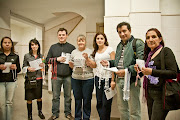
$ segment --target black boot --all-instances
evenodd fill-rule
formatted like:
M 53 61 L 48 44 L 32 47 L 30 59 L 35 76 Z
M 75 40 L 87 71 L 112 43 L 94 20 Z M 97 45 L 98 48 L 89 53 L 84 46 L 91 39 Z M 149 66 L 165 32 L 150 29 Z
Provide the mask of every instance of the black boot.
M 27 103 L 28 116 L 28 120 L 33 120 L 32 117 L 32 103 L 30 104 Z
M 45 117 L 42 112 L 42 101 L 37 101 L 38 111 L 38 115 L 41 119 L 45 119 Z

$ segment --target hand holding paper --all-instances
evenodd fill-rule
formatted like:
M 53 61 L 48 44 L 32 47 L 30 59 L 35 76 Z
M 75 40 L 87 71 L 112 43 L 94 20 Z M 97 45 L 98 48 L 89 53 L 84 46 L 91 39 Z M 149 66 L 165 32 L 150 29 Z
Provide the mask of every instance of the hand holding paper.
M 88 54 L 87 53 L 83 53 L 82 56 L 86 59 L 88 59 Z
M 5 73 L 9 73 L 10 71 L 10 67 L 12 63 L 13 62 L 5 62 L 5 64 L 4 64 L 6 67 L 6 69 L 1 72 Z
M 103 66 L 108 66 L 109 62 L 107 60 L 103 60 L 100 62 L 102 65 Z
M 68 64 L 69 64 L 69 59 L 70 61 L 71 54 L 62 52 L 61 57 L 64 57 L 65 58 L 65 62 L 63 62 L 61 63 Z
M 136 59 L 136 65 L 137 63 L 140 69 L 141 71 L 143 66 L 144 68 L 145 66 L 145 61 L 140 59 Z
M 29 62 L 30 66 L 33 68 L 35 68 L 35 70 L 38 70 L 43 68 L 39 66 L 42 62 L 42 59 L 40 58 Z
M 11 70 L 13 70 L 17 69 L 16 64 L 11 64 L 10 67 Z
M 104 90 L 107 100 L 111 99 L 113 97 L 115 97 L 113 96 L 117 93 L 116 89 L 112 90 L 111 87 L 109 88 Z
M 0 64 L 0 68 L 1 70 L 5 70 L 6 68 L 7 67 L 3 64 Z

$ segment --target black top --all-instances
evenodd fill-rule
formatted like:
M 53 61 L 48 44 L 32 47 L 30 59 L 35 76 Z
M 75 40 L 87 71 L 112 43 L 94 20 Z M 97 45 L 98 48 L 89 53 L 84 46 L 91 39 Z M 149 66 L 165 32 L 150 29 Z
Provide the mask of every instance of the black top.
M 2 73 L 2 70 L 0 70 L 0 82 L 14 82 L 16 78 L 15 77 L 17 76 L 17 72 L 18 74 L 21 70 L 20 66 L 19 57 L 17 54 L 13 53 L 11 53 L 7 56 L 2 52 L 0 50 L 0 64 L 4 64 L 6 62 L 12 62 L 12 64 L 16 64 L 17 67 L 16 72 L 15 74 L 15 70 L 10 70 L 10 72 L 8 73 Z
M 75 48 L 73 45 L 67 42 L 64 44 L 62 44 L 58 43 L 54 44 L 50 47 L 46 60 L 46 62 L 47 64 L 50 58 L 55 58 L 60 57 L 62 52 L 68 53 L 72 54 L 71 53 Z M 64 64 L 56 61 L 57 63 L 57 76 L 63 77 L 68 76 L 72 74 L 72 70 L 69 66 L 68 64 Z
M 165 80 L 168 79 L 175 79 L 177 75 L 177 66 L 175 57 L 171 49 L 167 47 L 165 47 L 164 50 L 164 58 L 165 66 L 165 70 L 161 70 L 161 55 L 162 51 L 161 49 L 160 53 L 151 60 L 150 60 L 149 64 L 152 69 L 153 67 L 152 73 L 152 77 L 149 77 L 152 79 L 148 79 L 148 87 L 155 89 L 157 89 L 161 90 L 162 88 L 163 83 L 165 83 Z M 157 84 L 153 84 L 151 80 L 152 80 L 154 80 L 154 79 L 158 80 L 158 83 Z

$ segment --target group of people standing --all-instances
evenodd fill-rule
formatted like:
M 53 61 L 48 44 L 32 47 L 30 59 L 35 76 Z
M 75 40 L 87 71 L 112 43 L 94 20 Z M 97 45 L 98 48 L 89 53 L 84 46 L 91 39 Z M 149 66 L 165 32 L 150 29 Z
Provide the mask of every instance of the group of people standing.
M 67 42 L 68 33 L 65 28 L 60 28 L 57 33 L 59 41 L 58 43 L 52 45 L 49 50 L 46 60 L 47 63 L 52 65 L 52 114 L 48 120 L 54 120 L 59 118 L 60 108 L 60 99 L 61 87 L 63 84 L 64 100 L 64 113 L 66 118 L 70 120 L 89 120 L 91 113 L 91 104 L 92 94 L 95 82 L 97 104 L 96 106 L 100 120 L 110 120 L 111 112 L 112 98 L 107 100 L 105 93 L 105 90 L 111 88 L 112 90 L 117 89 L 117 103 L 120 113 L 120 120 L 141 120 L 140 92 L 141 82 L 138 78 L 138 73 L 142 73 L 144 76 L 143 86 L 144 90 L 144 96 L 147 102 L 149 120 L 165 120 L 168 110 L 163 109 L 162 90 L 166 79 L 172 79 L 176 78 L 177 70 L 177 64 L 173 53 L 170 48 L 164 47 L 164 42 L 161 33 L 155 28 L 149 29 L 146 34 L 145 45 L 142 40 L 135 38 L 131 33 L 131 27 L 129 23 L 125 22 L 121 22 L 117 26 L 116 30 L 121 40 L 117 47 L 116 52 L 109 46 L 107 38 L 104 33 L 97 33 L 94 38 L 93 43 L 93 51 L 86 47 L 86 37 L 80 34 L 77 38 L 77 42 L 78 48 L 76 48 L 71 44 Z M 20 72 L 19 56 L 14 53 L 13 41 L 8 37 L 4 37 L 1 41 L 0 64 L 0 118 L 3 120 L 11 120 L 11 111 L 14 92 L 16 85 L 17 73 Z M 25 100 L 27 100 L 28 120 L 32 120 L 32 100 L 37 99 L 38 115 L 41 119 L 46 119 L 42 112 L 42 70 L 36 70 L 30 66 L 29 62 L 44 57 L 40 52 L 40 44 L 36 39 L 32 39 L 29 43 L 29 53 L 25 54 L 24 58 L 23 67 L 27 73 L 36 73 L 37 87 L 30 89 L 26 89 L 26 84 L 27 80 L 25 80 Z M 124 101 L 124 81 L 127 70 L 130 72 L 130 84 L 129 99 Z M 72 88 L 75 100 L 75 117 L 72 116 L 71 111 L 71 90 Z M 144 68 L 140 69 L 136 63 L 136 59 L 143 59 L 146 63 Z M 163 49 L 165 56 L 165 69 L 161 70 L 161 58 L 160 56 Z M 104 70 L 104 67 L 115 67 L 119 70 L 115 72 Z M 6 63 L 11 61 L 10 72 L 6 73 L 2 72 L 7 68 Z M 72 54 L 68 63 L 66 63 L 66 58 L 63 54 L 67 55 Z M 39 65 L 44 68 L 44 62 Z M 135 51 L 133 44 L 135 40 Z

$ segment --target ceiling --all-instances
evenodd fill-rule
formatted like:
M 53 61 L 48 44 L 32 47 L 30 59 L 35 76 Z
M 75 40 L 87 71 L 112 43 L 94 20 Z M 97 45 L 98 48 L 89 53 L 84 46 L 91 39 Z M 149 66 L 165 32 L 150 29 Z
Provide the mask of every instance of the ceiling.
M 15 25 L 20 27 L 22 28 L 26 28 L 29 27 L 27 28 L 32 27 L 30 25 L 16 20 L 12 19 L 11 19 L 10 23 L 12 24 L 10 25 Z
M 104 0 L 0 0 L 0 4 L 2 8 L 3 7 L 10 9 L 11 13 L 22 17 L 26 19 L 31 20 L 37 23 L 41 24 L 45 24 L 52 20 L 57 19 L 57 18 L 69 13 L 70 12 L 74 12 L 79 14 L 84 12 L 88 12 L 88 9 L 92 6 L 98 5 L 99 4 L 103 4 Z M 84 18 L 83 14 L 82 15 Z M 12 22 L 14 22 L 13 20 Z

